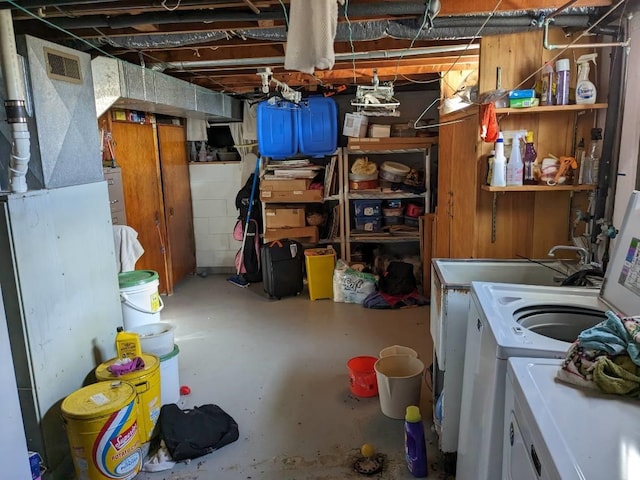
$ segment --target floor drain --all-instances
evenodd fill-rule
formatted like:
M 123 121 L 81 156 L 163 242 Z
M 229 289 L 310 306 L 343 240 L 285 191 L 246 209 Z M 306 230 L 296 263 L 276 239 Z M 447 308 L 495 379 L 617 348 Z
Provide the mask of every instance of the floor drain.
M 384 463 L 384 455 L 379 454 L 369 458 L 360 457 L 356 460 L 353 467 L 355 472 L 365 475 L 373 475 L 382 471 Z

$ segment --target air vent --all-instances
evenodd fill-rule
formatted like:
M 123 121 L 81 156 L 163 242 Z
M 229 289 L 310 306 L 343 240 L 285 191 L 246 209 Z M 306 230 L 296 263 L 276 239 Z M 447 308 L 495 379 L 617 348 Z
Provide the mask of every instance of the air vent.
M 60 80 L 72 83 L 81 84 L 82 82 L 79 57 L 46 47 L 44 47 L 48 76 L 53 79 Z

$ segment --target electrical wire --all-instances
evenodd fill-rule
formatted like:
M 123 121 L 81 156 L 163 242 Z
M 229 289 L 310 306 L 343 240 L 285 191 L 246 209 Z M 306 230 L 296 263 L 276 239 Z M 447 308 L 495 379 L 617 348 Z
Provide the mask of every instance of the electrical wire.
M 175 6 L 173 7 L 167 7 L 166 3 L 167 1 L 168 0 L 163 0 L 161 4 L 162 7 L 166 10 L 171 12 L 177 10 L 179 7 L 181 3 L 181 0 L 177 0 L 177 2 Z
M 41 17 L 18 4 L 12 0 L 6 0 L 9 4 L 26 14 L 44 23 L 49 26 L 66 34 L 75 39 L 80 41 L 101 53 L 106 56 L 117 60 L 117 58 L 111 54 L 101 49 L 85 39 L 76 35 L 69 31 L 51 22 L 46 19 Z
M 285 19 L 286 26 L 287 32 L 289 29 L 289 20 L 287 11 L 285 6 L 282 0 L 279 0 L 280 5 L 281 4 Z
M 423 19 L 421 25 L 417 31 L 410 44 L 409 47 L 403 50 L 396 63 L 396 66 L 393 83 L 397 80 L 398 76 L 398 71 L 400 63 L 405 53 L 409 51 L 414 46 L 415 42 L 424 28 L 427 22 L 429 17 L 428 13 L 431 5 L 431 0 L 428 0 L 425 6 L 425 9 L 423 15 Z
M 347 21 L 349 34 L 349 41 L 352 53 L 353 78 L 353 84 L 357 84 L 356 66 L 355 53 L 355 49 L 353 41 L 353 35 L 352 24 L 348 16 L 348 12 L 349 0 L 345 0 L 344 9 L 345 20 Z

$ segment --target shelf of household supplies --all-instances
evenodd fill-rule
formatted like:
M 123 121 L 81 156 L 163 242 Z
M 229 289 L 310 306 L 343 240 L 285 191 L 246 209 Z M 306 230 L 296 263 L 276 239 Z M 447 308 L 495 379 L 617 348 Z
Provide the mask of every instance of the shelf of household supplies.
M 347 193 L 347 199 L 424 199 L 424 194 L 416 194 L 408 192 L 398 191 L 374 190 L 360 190 Z
M 541 185 L 526 185 L 520 186 L 494 187 L 484 185 L 481 188 L 486 191 L 493 192 L 525 192 L 548 191 L 584 191 L 595 190 L 596 186 L 594 185 L 557 185 L 553 186 Z
M 580 111 L 596 109 L 604 109 L 608 107 L 608 104 L 604 103 L 598 103 L 594 104 L 582 104 L 560 105 L 551 105 L 523 108 L 495 108 L 495 114 L 533 114 L 549 112 L 561 112 Z
M 351 242 L 364 243 L 387 243 L 410 242 L 415 242 L 420 240 L 419 232 L 389 233 L 365 233 L 356 231 L 352 231 L 349 237 Z

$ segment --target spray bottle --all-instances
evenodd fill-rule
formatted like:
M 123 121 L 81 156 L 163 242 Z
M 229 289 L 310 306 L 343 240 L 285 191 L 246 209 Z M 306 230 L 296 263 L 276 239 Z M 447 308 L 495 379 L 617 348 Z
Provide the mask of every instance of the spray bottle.
M 518 132 L 514 134 L 513 139 L 512 146 L 506 173 L 506 186 L 523 186 L 523 174 L 524 166 L 521 151 L 521 143 L 522 133 Z
M 589 62 L 593 62 L 595 66 L 596 64 L 597 53 L 590 54 L 586 54 L 579 57 L 576 62 L 578 69 L 578 76 L 576 86 L 576 104 L 594 104 L 596 100 L 596 88 L 594 84 L 589 81 L 589 77 L 590 67 Z
M 502 132 L 499 132 L 495 145 L 495 154 L 493 164 L 491 183 L 491 187 L 506 187 L 506 159 L 504 153 L 504 141 Z

